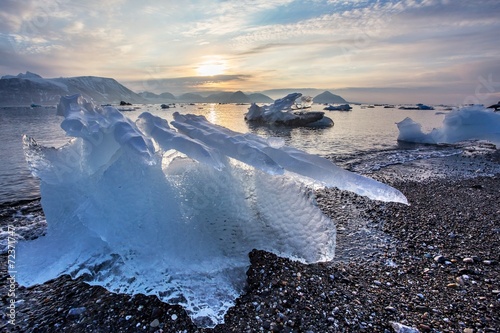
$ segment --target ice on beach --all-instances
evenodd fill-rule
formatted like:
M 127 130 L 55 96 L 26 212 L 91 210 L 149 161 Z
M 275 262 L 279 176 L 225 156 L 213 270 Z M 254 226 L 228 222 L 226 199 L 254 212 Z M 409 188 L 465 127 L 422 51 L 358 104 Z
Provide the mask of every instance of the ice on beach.
M 23 137 L 26 157 L 34 175 L 40 178 L 42 202 L 48 225 L 46 236 L 18 244 L 17 281 L 23 285 L 39 284 L 64 274 L 83 276 L 88 283 L 102 286 L 114 292 L 155 295 L 165 302 L 182 305 L 198 326 L 212 326 L 223 322 L 224 315 L 244 289 L 249 262 L 248 254 L 254 247 L 308 263 L 330 260 L 334 258 L 336 231 L 335 225 L 316 205 L 310 183 L 334 186 L 384 201 L 406 202 L 406 198 L 397 190 L 368 178 L 341 169 L 325 159 L 287 146 L 279 139 L 239 133 L 211 123 L 201 116 L 175 113 L 172 123 L 145 112 L 134 123 L 112 107 L 98 108 L 76 95 L 61 99 L 57 112 L 65 117 L 61 126 L 73 140 L 59 149 L 44 147 L 31 138 Z
M 447 114 L 443 121 L 443 126 L 428 133 L 423 132 L 419 123 L 417 123 L 410 118 L 406 118 L 397 124 L 399 131 L 398 141 L 433 144 L 446 143 L 454 143 L 469 140 L 486 140 L 492 142 L 498 147 L 500 146 L 500 113 L 496 113 L 481 106 L 476 105 L 457 109 Z

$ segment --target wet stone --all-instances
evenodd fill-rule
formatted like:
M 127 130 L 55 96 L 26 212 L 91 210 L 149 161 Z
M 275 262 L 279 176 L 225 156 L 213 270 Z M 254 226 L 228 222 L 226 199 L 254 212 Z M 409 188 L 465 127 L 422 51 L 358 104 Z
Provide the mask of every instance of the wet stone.
M 438 255 L 434 257 L 434 261 L 438 263 L 444 264 L 446 262 L 446 258 L 445 257 L 441 255 Z
M 420 324 L 419 323 L 418 328 L 421 332 L 430 332 L 432 331 L 431 327 L 425 324 Z
M 425 312 L 429 311 L 429 308 L 426 306 L 420 305 L 418 305 L 414 308 L 418 311 L 421 312 Z
M 77 308 L 72 308 L 68 311 L 67 316 L 70 317 L 78 317 L 86 311 L 86 308 L 84 307 L 79 307 Z

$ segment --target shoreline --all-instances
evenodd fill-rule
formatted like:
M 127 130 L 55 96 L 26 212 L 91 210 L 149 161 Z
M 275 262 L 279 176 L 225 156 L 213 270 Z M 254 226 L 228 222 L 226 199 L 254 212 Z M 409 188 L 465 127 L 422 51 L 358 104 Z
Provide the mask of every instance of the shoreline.
M 249 254 L 251 263 L 247 272 L 248 290 L 226 314 L 225 323 L 212 329 L 197 329 L 181 307 L 162 303 L 154 296 L 113 294 L 101 287 L 88 285 L 79 279 L 73 281 L 66 275 L 34 287 L 16 287 L 16 326 L 9 325 L 7 316 L 9 283 L 6 271 L 6 254 L 0 256 L 1 329 L 16 332 L 86 331 L 91 332 L 176 332 L 180 331 L 193 332 L 394 332 L 393 322 L 410 326 L 422 332 L 500 332 L 500 292 L 500 174 L 492 176 L 461 179 L 442 178 L 417 181 L 395 179 L 392 184 L 408 197 L 411 206 L 376 202 L 351 194 L 329 189 L 317 192 L 318 206 L 337 222 L 337 257 L 332 262 L 307 265 L 281 258 L 267 252 L 254 250 Z M 357 250 L 361 244 L 367 245 L 361 251 Z

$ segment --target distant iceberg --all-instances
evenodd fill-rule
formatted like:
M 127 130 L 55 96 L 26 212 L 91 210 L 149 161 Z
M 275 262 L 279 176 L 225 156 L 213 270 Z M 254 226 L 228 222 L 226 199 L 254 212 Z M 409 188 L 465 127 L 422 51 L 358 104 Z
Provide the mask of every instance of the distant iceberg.
M 329 105 L 323 108 L 323 110 L 332 111 L 348 111 L 352 110 L 352 107 L 348 104 L 341 104 L 343 105 L 332 106 L 334 105 Z
M 486 140 L 495 144 L 498 148 L 500 145 L 500 114 L 484 108 L 483 106 L 474 105 L 460 108 L 451 112 L 446 115 L 443 121 L 443 126 L 428 133 L 422 132 L 420 124 L 407 117 L 402 121 L 397 124 L 399 131 L 398 141 L 433 144 L 448 143 L 454 143 L 469 140 Z
M 244 117 L 248 122 L 267 125 L 280 125 L 294 127 L 329 127 L 333 126 L 333 122 L 330 117 L 325 117 L 323 112 L 305 112 L 296 110 L 297 103 L 296 101 L 303 95 L 300 93 L 292 93 L 280 99 L 277 99 L 272 105 L 258 106 L 257 104 L 253 103 Z M 308 105 L 302 102 L 298 105 Z
M 61 98 L 57 112 L 64 116 L 61 126 L 74 140 L 58 149 L 40 146 L 33 138 L 23 137 L 25 154 L 32 171 L 41 181 L 42 204 L 48 224 L 47 234 L 35 240 L 18 243 L 17 281 L 23 285 L 39 284 L 64 274 L 74 277 L 83 276 L 88 283 L 101 285 L 114 292 L 155 295 L 164 302 L 182 305 L 198 326 L 210 327 L 223 322 L 224 315 L 244 289 L 250 252 L 254 247 L 308 263 L 331 260 L 335 254 L 336 225 L 316 207 L 309 183 L 340 187 L 374 199 L 406 203 L 406 198 L 396 189 L 337 167 L 327 160 L 284 145 L 282 140 L 235 132 L 209 122 L 202 116 L 175 114 L 172 124 L 145 111 L 134 123 L 113 107 L 97 107 L 76 96 Z
M 417 103 L 415 106 L 411 106 L 405 105 L 399 107 L 399 109 L 408 110 L 434 110 L 434 107 L 432 106 L 425 105 L 421 103 Z

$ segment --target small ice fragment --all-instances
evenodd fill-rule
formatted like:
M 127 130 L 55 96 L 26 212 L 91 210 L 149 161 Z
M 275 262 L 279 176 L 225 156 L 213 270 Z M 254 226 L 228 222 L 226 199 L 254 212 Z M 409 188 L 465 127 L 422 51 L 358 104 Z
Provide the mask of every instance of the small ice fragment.
M 270 137 L 267 139 L 267 143 L 268 143 L 270 147 L 278 149 L 279 148 L 283 147 L 285 144 L 285 142 L 283 138 L 275 137 Z

